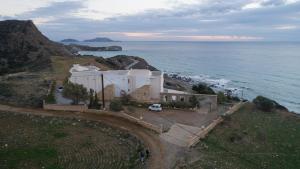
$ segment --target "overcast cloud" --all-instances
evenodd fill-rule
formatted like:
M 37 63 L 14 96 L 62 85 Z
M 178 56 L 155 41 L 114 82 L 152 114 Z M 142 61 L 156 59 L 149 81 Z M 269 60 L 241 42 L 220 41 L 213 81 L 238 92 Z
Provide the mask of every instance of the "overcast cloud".
M 300 37 L 300 0 L 189 0 L 151 0 L 147 1 L 133 0 L 63 0 L 46 0 L 41 2 L 40 0 L 12 0 L 8 3 L 0 1 L 1 4 L 6 4 L 0 6 L 0 20 L 13 19 L 33 20 L 42 32 L 53 40 L 60 40 L 66 38 L 86 39 L 100 36 L 104 36 L 119 40 L 218 40 L 224 40 L 228 41 L 245 40 L 288 41 L 299 41 Z

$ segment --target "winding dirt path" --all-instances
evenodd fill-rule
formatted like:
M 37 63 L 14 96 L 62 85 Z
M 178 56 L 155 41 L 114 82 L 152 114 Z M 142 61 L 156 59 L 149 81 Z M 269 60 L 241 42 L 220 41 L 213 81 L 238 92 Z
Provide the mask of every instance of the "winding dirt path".
M 77 118 L 90 120 L 97 121 L 101 122 L 128 132 L 134 135 L 138 138 L 143 141 L 146 146 L 150 149 L 151 155 L 147 164 L 147 168 L 152 169 L 164 169 L 165 167 L 163 162 L 164 160 L 164 146 L 160 140 L 158 135 L 139 125 L 131 122 L 123 118 L 111 115 L 104 114 L 82 113 L 59 111 L 49 111 L 42 109 L 20 108 L 3 105 L 0 105 L 0 110 L 10 112 L 14 112 L 26 114 L 40 115 L 49 116 L 62 117 Z

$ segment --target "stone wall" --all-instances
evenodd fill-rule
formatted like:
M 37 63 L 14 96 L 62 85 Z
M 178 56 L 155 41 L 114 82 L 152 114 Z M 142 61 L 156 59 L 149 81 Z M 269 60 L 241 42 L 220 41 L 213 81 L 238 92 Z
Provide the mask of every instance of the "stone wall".
M 104 100 L 106 101 L 110 101 L 114 99 L 115 97 L 115 86 L 113 84 L 106 86 L 104 89 Z M 97 93 L 99 101 L 100 100 L 102 100 L 102 91 L 101 91 Z
M 52 104 L 48 104 L 44 103 L 43 105 L 43 109 L 48 110 L 52 110 L 65 111 L 69 111 L 84 112 L 87 110 L 88 110 L 88 106 L 86 105 L 64 105 Z
M 217 95 L 196 94 L 176 93 L 161 93 L 161 102 L 186 102 L 186 103 L 190 102 L 191 97 L 196 97 L 199 103 L 198 103 L 200 107 L 206 107 L 213 111 L 217 110 Z
M 130 94 L 133 99 L 140 102 L 147 102 L 151 101 L 150 90 L 150 85 L 145 85 L 137 89 L 131 93 Z

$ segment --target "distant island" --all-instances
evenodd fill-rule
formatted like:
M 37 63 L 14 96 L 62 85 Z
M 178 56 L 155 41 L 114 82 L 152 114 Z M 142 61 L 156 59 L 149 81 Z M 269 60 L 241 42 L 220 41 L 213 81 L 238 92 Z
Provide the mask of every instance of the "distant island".
M 98 47 L 93 47 L 85 45 L 74 44 L 70 43 L 72 44 L 66 45 L 64 46 L 72 53 L 77 55 L 79 51 L 122 51 L 122 47 L 120 46 L 114 46 Z
M 61 42 L 80 42 L 78 40 L 74 39 L 65 39 L 61 40 Z
M 71 43 L 76 42 L 118 42 L 120 41 L 116 41 L 106 37 L 95 37 L 97 38 L 89 39 L 81 41 L 75 39 L 71 39 L 71 38 L 61 40 L 60 42 L 73 42 Z
M 83 41 L 85 42 L 117 42 L 113 40 L 105 37 L 98 37 L 96 38 L 85 40 Z

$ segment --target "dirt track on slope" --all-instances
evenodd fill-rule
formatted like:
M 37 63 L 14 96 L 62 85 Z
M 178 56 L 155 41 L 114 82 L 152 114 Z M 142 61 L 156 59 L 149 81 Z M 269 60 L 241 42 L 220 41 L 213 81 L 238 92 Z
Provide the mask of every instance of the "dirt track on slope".
M 76 118 L 98 121 L 109 125 L 126 131 L 130 133 L 138 138 L 143 141 L 146 146 L 150 149 L 151 155 L 147 164 L 147 168 L 152 169 L 164 169 L 165 167 L 163 162 L 164 160 L 164 148 L 157 134 L 153 133 L 153 132 L 148 130 L 137 124 L 131 122 L 125 119 L 111 115 L 106 115 L 87 113 L 63 112 L 65 111 L 49 111 L 41 109 L 19 108 L 4 105 L 0 105 L 0 110 L 10 112 L 14 112 L 26 114 L 40 115 L 49 116 L 63 117 Z

